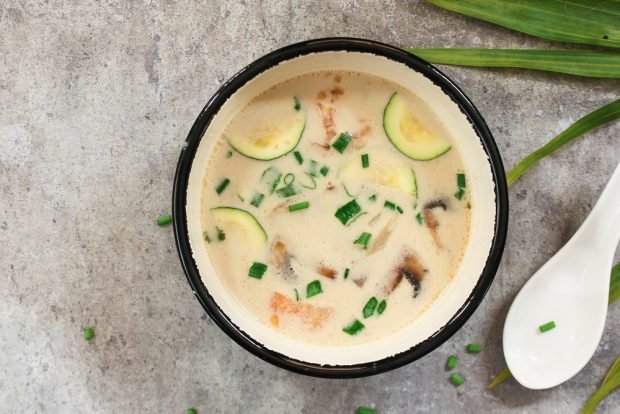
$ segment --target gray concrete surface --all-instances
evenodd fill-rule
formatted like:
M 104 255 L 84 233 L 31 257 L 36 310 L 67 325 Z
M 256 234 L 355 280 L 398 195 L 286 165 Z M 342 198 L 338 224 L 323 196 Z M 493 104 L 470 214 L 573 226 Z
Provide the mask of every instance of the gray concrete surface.
M 511 221 L 505 256 L 495 282 L 480 308 L 461 331 L 426 358 L 387 374 L 356 380 L 321 380 L 288 373 L 259 360 L 233 343 L 211 322 L 192 295 L 177 259 L 171 229 L 156 227 L 153 219 L 170 210 L 172 180 L 177 158 L 188 129 L 205 102 L 229 76 L 264 53 L 297 40 L 338 35 L 365 37 L 403 46 L 548 47 L 558 46 L 413 1 L 246 1 L 0 0 L 0 412 L 97 413 L 144 412 L 181 413 L 192 405 L 201 413 L 351 413 L 359 405 L 375 406 L 379 413 L 443 412 L 492 413 L 577 413 L 620 350 L 620 303 L 612 307 L 603 340 L 592 361 L 572 380 L 550 391 L 529 391 L 511 380 L 491 392 L 484 389 L 490 378 L 502 369 L 501 328 L 509 303 L 528 276 L 556 251 L 580 225 L 620 158 L 620 123 L 604 127 L 542 162 L 511 189 Z M 493 131 L 507 168 L 581 116 L 618 97 L 620 81 L 594 80 L 516 70 L 491 70 L 442 67 L 476 103 Z M 457 390 L 449 383 L 443 365 L 450 353 L 459 353 L 466 384 Z M 599 412 L 620 412 L 620 392 L 606 399 Z M 483 354 L 466 356 L 462 347 L 473 340 L 486 345 Z M 80 332 L 85 325 L 95 326 L 96 338 L 87 343 Z

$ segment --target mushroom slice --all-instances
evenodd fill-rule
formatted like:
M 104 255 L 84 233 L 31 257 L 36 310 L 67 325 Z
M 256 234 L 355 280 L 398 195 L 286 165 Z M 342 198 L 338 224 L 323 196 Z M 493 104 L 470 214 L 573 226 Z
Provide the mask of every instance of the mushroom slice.
M 394 229 L 395 218 L 392 218 L 383 228 L 376 237 L 374 242 L 368 251 L 367 255 L 370 255 L 384 248 L 386 244 Z
M 421 261 L 416 253 L 412 251 L 407 251 L 404 255 L 402 260 L 394 270 L 385 287 L 384 291 L 387 295 L 393 292 L 400 284 L 403 279 L 405 279 L 413 286 L 413 298 L 417 297 L 421 290 L 421 283 L 425 275 L 428 271 Z
M 447 210 L 447 204 L 442 199 L 438 199 L 429 202 L 425 205 L 423 211 L 424 221 L 426 225 L 430 232 L 434 242 L 438 248 L 442 248 L 441 240 L 439 237 L 438 230 L 439 224 L 436 217 L 433 213 L 432 210 L 436 208 L 442 208 L 444 211 Z
M 336 270 L 323 264 L 320 264 L 317 269 L 317 272 L 321 275 L 330 279 L 335 279 L 337 272 Z

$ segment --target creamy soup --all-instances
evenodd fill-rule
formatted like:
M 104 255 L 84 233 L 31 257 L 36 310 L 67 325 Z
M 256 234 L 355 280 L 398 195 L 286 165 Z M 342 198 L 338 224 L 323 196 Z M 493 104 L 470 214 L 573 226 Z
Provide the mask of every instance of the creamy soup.
M 416 320 L 449 284 L 459 265 L 468 239 L 471 209 L 466 172 L 455 140 L 426 104 L 411 91 L 372 75 L 337 71 L 319 72 L 285 81 L 259 95 L 235 115 L 215 146 L 203 180 L 201 218 L 204 241 L 215 270 L 238 303 L 269 328 L 300 341 L 323 345 L 342 346 L 374 340 L 394 333 Z

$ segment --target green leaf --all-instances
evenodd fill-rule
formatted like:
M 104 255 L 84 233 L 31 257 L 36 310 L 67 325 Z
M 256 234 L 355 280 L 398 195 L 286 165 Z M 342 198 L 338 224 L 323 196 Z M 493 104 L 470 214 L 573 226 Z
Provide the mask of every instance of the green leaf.
M 546 39 L 611 47 L 620 47 L 620 1 L 567 0 L 452 0 L 426 0 L 435 5 L 462 14 L 483 20 L 528 34 Z
M 583 117 L 574 123 L 546 144 L 524 158 L 514 166 L 507 176 L 507 181 L 509 186 L 519 179 L 522 175 L 541 159 L 549 155 L 569 142 L 578 137 L 604 124 L 620 118 L 620 98 L 611 103 L 606 105 Z
M 521 68 L 548 71 L 581 76 L 601 78 L 620 78 L 620 53 L 615 51 L 567 50 L 495 49 L 426 48 L 406 48 L 407 51 L 433 63 L 463 66 L 486 67 L 498 67 Z
M 582 410 L 582 414 L 590 414 L 595 412 L 600 402 L 612 392 L 620 387 L 620 357 L 617 358 L 608 371 L 603 381 L 597 390 L 592 395 L 588 401 L 587 401 Z

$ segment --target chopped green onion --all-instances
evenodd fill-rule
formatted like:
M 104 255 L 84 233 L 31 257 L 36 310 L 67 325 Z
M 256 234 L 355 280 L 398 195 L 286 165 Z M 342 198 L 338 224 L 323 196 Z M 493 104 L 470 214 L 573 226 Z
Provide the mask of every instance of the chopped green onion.
M 335 216 L 342 224 L 346 226 L 351 223 L 354 218 L 358 217 L 362 212 L 361 208 L 355 199 L 354 199 L 347 203 L 342 206 L 336 211 Z
M 264 194 L 257 192 L 255 192 L 250 203 L 252 205 L 258 208 L 262 203 L 264 199 Z
M 466 178 L 464 173 L 458 173 L 457 176 L 457 187 L 460 188 L 466 188 Z
M 186 414 L 197 414 L 197 410 L 194 408 L 190 408 L 186 410 Z
M 383 313 L 387 307 L 387 303 L 385 299 L 379 303 L 377 308 L 377 312 L 379 315 Z
M 375 202 L 377 198 L 377 194 L 375 194 L 371 195 L 368 199 L 369 201 L 374 202 Z
M 422 213 L 420 212 L 418 212 L 416 216 L 416 218 L 417 222 L 421 225 L 423 224 L 423 220 Z
M 356 410 L 355 414 L 374 414 L 376 413 L 374 409 L 366 407 L 358 407 Z
M 350 324 L 350 325 L 344 328 L 343 329 L 344 332 L 350 335 L 355 335 L 361 331 L 365 327 L 363 323 L 356 319 Z
M 228 178 L 224 178 L 216 188 L 215 190 L 217 194 L 221 194 L 226 188 L 229 185 L 230 181 Z
M 384 207 L 391 210 L 396 211 L 397 211 L 401 214 L 404 212 L 402 208 L 394 203 L 390 201 L 386 200 L 384 203 Z
M 237 193 L 237 197 L 239 198 L 241 202 L 244 202 L 245 201 L 244 197 L 239 194 L 240 193 Z
M 457 366 L 458 358 L 456 355 L 450 355 L 447 360 L 446 364 L 446 368 L 447 370 L 451 370 L 455 368 Z
M 83 333 L 84 339 L 88 341 L 92 339 L 94 336 L 94 329 L 90 326 L 83 329 Z
M 541 333 L 543 333 L 553 329 L 557 326 L 556 325 L 554 321 L 550 321 L 538 327 Z
M 311 174 L 307 173 L 303 173 L 306 175 L 310 178 L 312 184 L 310 185 L 306 185 L 302 183 L 301 186 L 305 188 L 312 189 L 310 190 L 316 189 L 317 186 L 315 178 Z
M 260 181 L 268 186 L 267 187 L 269 194 L 273 193 L 278 185 L 281 179 L 282 175 L 275 167 L 271 166 L 262 173 Z
M 329 167 L 325 166 L 322 166 L 320 170 L 320 174 L 325 177 L 329 172 Z
M 322 289 L 321 284 L 319 280 L 316 280 L 311 282 L 307 285 L 306 292 L 306 298 L 309 298 L 323 292 Z
M 292 212 L 300 210 L 307 209 L 309 206 L 309 202 L 307 201 L 303 201 L 305 202 L 300 202 L 295 204 L 289 205 L 288 208 L 289 212 Z
M 367 249 L 367 246 L 370 239 L 372 235 L 371 234 L 367 232 L 363 232 L 353 243 L 353 244 L 357 244 L 363 246 L 364 249 Z
M 211 243 L 211 240 L 207 232 L 205 230 L 203 233 L 203 238 L 207 243 Z
M 300 296 L 298 290 L 295 288 L 294 290 L 296 301 L 300 301 Z
M 461 386 L 464 382 L 464 380 L 461 375 L 460 375 L 457 373 L 453 373 L 450 377 L 450 379 L 455 386 L 457 387 Z
M 286 198 L 297 194 L 296 189 L 295 191 L 294 187 L 289 185 L 281 188 L 276 191 L 277 195 L 282 198 Z
M 294 107 L 295 111 L 299 111 L 301 108 L 301 103 L 298 97 L 296 95 L 294 98 Z
M 217 227 L 216 226 L 217 233 L 217 237 L 219 241 L 224 241 L 226 237 L 225 233 L 221 228 Z
M 159 226 L 164 226 L 170 224 L 172 221 L 172 217 L 169 213 L 168 215 L 163 215 L 159 217 L 158 217 L 156 221 Z
M 346 280 L 348 278 L 350 270 L 349 268 L 346 268 L 344 274 L 344 279 Z
M 352 137 L 349 133 L 345 132 L 343 133 L 342 133 L 336 138 L 332 144 L 332 147 L 342 154 L 351 141 Z
M 342 183 L 342 186 L 345 192 L 349 197 L 353 198 L 357 197 L 358 194 L 352 194 L 348 189 L 344 183 Z
M 369 166 L 369 158 L 368 154 L 364 154 L 362 155 L 361 156 L 362 168 L 368 168 Z
M 226 157 L 227 159 L 232 157 L 233 153 L 233 152 L 229 150 L 226 154 Z
M 260 279 L 261 279 L 267 269 L 267 265 L 263 263 L 258 262 L 254 262 L 251 266 L 248 273 L 248 276 L 253 278 Z
M 478 343 L 472 343 L 467 345 L 467 351 L 470 353 L 478 353 L 482 351 L 482 345 Z
M 310 160 L 309 163 L 309 167 L 307 173 L 308 174 L 314 177 L 317 177 L 319 173 L 319 167 L 318 169 L 319 163 L 314 160 Z
M 363 308 L 363 314 L 364 318 L 368 318 L 373 315 L 378 305 L 378 301 L 375 296 L 371 297 Z
M 465 192 L 466 191 L 462 188 L 459 188 L 455 194 L 454 195 L 456 199 L 461 200 L 463 199 Z
M 300 152 L 298 151 L 294 151 L 294 156 L 299 164 L 302 165 L 304 160 Z
M 286 186 L 290 186 L 294 183 L 295 179 L 295 175 L 291 173 L 287 173 L 284 177 L 283 181 L 285 185 Z
M 401 207 L 397 205 L 396 208 L 397 211 L 401 214 L 405 213 L 404 212 L 404 211 Z

